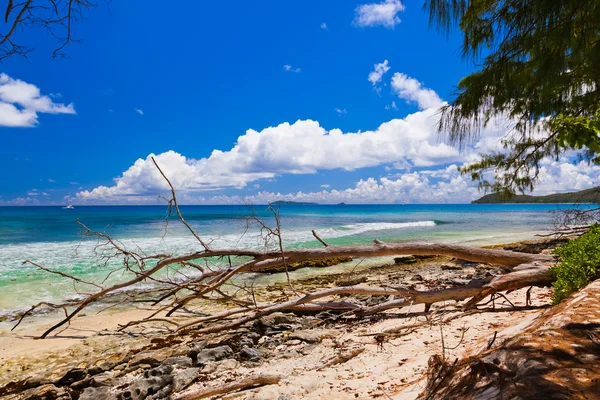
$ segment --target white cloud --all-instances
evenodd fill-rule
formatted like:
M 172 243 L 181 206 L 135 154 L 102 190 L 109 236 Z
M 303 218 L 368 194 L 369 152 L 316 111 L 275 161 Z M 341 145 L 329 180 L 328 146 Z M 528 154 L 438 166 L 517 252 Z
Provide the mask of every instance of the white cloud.
M 397 110 L 398 108 L 395 101 L 392 101 L 390 105 L 386 105 L 385 108 L 387 110 Z
M 337 114 L 341 116 L 342 115 L 343 115 L 347 114 L 347 110 L 344 108 L 345 109 L 335 108 L 334 110 Z
M 40 205 L 40 202 L 41 203 L 39 199 L 35 197 L 28 197 L 24 198 L 22 197 L 21 197 L 9 200 L 4 200 L 0 199 L 0 206 L 19 206 L 36 205 Z
M 394 90 L 399 97 L 406 100 L 408 102 L 415 102 L 420 109 L 437 108 L 441 107 L 444 103 L 437 94 L 436 92 L 431 89 L 423 88 L 422 84 L 417 80 L 402 73 L 395 73 L 392 78 L 391 85 Z
M 145 115 L 144 114 L 143 110 L 139 109 L 140 108 L 135 108 L 134 110 L 141 115 Z
M 328 184 L 324 184 L 320 185 L 321 188 L 325 188 L 326 189 L 330 187 L 330 185 Z
M 388 60 L 387 59 L 382 62 L 383 63 L 374 64 L 374 70 L 368 74 L 368 79 L 372 84 L 374 86 L 381 81 L 383 76 L 390 68 L 388 64 Z
M 48 182 L 53 183 L 56 181 L 53 179 L 48 179 Z
M 394 28 L 395 25 L 400 23 L 401 21 L 397 14 L 405 9 L 404 6 L 400 0 L 386 0 L 380 3 L 375 3 L 359 5 L 355 10 L 356 14 L 353 23 L 355 26 L 362 27 L 371 27 L 381 25 L 387 28 Z
M 17 79 L 14 79 L 1 72 L 0 77 L 0 126 L 11 127 L 32 127 L 36 125 L 38 121 L 38 113 L 61 114 L 75 114 L 74 106 L 71 104 L 54 103 L 50 97 L 41 95 L 40 89 L 33 85 Z
M 294 68 L 290 65 L 287 64 L 283 67 L 285 71 L 296 73 L 300 73 L 301 72 L 301 68 Z
M 292 124 L 284 123 L 258 131 L 251 129 L 238 138 L 233 148 L 227 151 L 215 150 L 207 158 L 193 159 L 172 151 L 157 155 L 156 159 L 179 191 L 186 192 L 208 191 L 226 188 L 242 188 L 251 182 L 263 179 L 272 179 L 281 174 L 313 174 L 320 170 L 344 169 L 348 170 L 385 165 L 408 171 L 416 167 L 426 167 L 461 162 L 476 158 L 478 152 L 485 152 L 490 145 L 497 146 L 498 139 L 506 133 L 505 127 L 492 124 L 484 130 L 480 141 L 460 153 L 456 148 L 440 142 L 436 128 L 438 115 L 435 108 L 428 108 L 409 115 L 401 119 L 393 119 L 380 125 L 377 129 L 360 132 L 344 132 L 339 129 L 325 130 L 317 121 L 300 120 Z M 110 186 L 101 186 L 89 191 L 77 193 L 78 199 L 92 201 L 130 201 L 145 196 L 155 197 L 158 193 L 163 193 L 168 188 L 151 161 L 152 154 L 144 159 L 139 159 Z M 421 88 L 418 83 L 418 90 L 429 91 Z
M 320 28 L 324 30 L 328 30 L 327 24 L 324 22 L 322 22 L 320 26 Z
M 435 124 L 435 109 L 416 112 L 403 119 L 395 119 L 383 124 L 373 131 L 345 133 L 338 129 L 326 130 L 317 122 L 310 120 L 298 121 L 293 124 L 285 123 L 259 131 L 251 130 L 239 137 L 234 147 L 228 151 L 214 150 L 208 158 L 191 159 L 172 151 L 156 155 L 157 160 L 168 176 L 173 177 L 175 186 L 180 190 L 209 190 L 226 187 L 242 187 L 252 181 L 274 177 L 279 174 L 311 174 L 321 170 L 342 169 L 351 170 L 402 161 L 414 166 L 428 166 L 456 161 L 462 158 L 456 148 L 438 142 Z M 101 187 L 78 194 L 82 198 L 103 198 L 109 196 L 123 196 L 156 193 L 167 188 L 151 161 L 151 155 L 144 159 L 140 159 L 119 177 L 111 187 Z
M 27 192 L 27 196 L 38 196 L 39 194 L 38 190 L 36 189 L 32 189 L 31 191 Z
M 559 160 L 546 159 L 542 161 L 540 170 L 538 176 L 539 180 L 535 187 L 534 194 L 539 195 L 547 194 L 582 190 L 596 186 L 600 180 L 600 166 L 588 163 L 584 161 L 574 164 L 564 158 Z
M 69 184 L 73 185 L 77 185 L 80 183 L 75 181 L 70 181 Z

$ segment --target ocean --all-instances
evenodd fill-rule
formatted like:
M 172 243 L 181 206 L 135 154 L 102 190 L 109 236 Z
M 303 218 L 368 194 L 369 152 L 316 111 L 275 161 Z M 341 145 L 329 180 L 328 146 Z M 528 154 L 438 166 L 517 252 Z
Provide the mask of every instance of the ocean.
M 162 206 L 76 206 L 73 210 L 60 207 L 0 207 L 0 315 L 14 313 L 41 301 L 56 302 L 62 299 L 80 296 L 91 289 L 39 270 L 23 261 L 30 260 L 48 268 L 76 275 L 85 280 L 101 282 L 111 269 L 117 269 L 122 265 L 113 258 L 106 263 L 100 258 L 103 249 L 96 247 L 99 241 L 81 238 L 77 219 L 92 229 L 108 233 L 126 247 L 150 254 L 167 252 L 177 254 L 200 250 L 199 244 L 173 215 L 166 224 L 166 208 Z M 570 206 L 551 204 L 461 204 L 457 205 L 283 205 L 279 207 L 283 240 L 286 247 L 316 247 L 321 246 L 310 233 L 314 228 L 323 239 L 334 245 L 369 244 L 374 238 L 389 242 L 416 241 L 459 243 L 469 245 L 506 243 L 531 238 L 537 233 L 552 230 L 553 211 Z M 181 210 L 185 218 L 205 241 L 210 242 L 212 247 L 263 248 L 265 242 L 256 226 L 247 227 L 245 216 L 254 215 L 264 220 L 269 226 L 274 226 L 274 218 L 265 206 L 182 206 Z M 121 271 L 111 275 L 107 283 L 114 283 L 129 276 Z

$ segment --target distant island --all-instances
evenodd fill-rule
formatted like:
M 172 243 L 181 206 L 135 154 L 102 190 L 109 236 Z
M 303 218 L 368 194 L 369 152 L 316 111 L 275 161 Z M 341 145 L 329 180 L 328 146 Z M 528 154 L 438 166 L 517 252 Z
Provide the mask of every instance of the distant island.
M 486 195 L 476 200 L 472 201 L 472 204 L 484 204 L 507 203 L 548 203 L 600 203 L 600 187 L 593 188 L 575 192 L 553 194 L 541 196 L 521 195 L 515 195 L 508 197 L 501 193 L 494 193 Z
M 305 202 L 287 201 L 276 201 L 269 204 L 274 205 L 318 205 L 318 203 L 310 202 Z

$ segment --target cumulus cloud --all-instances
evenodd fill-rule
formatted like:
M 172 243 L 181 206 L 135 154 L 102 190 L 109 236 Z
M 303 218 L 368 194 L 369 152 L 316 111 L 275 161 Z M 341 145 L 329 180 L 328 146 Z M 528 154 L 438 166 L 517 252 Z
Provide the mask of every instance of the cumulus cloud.
M 390 68 L 388 64 L 388 60 L 387 59 L 382 62 L 383 63 L 374 64 L 374 70 L 368 74 L 368 79 L 372 84 L 374 86 L 381 81 L 383 76 Z
M 541 162 L 541 167 L 538 176 L 539 180 L 535 188 L 534 194 L 540 195 L 561 192 L 578 191 L 597 186 L 600 179 L 600 166 L 581 161 L 578 163 L 572 163 L 565 157 L 559 160 L 546 159 Z
M 258 131 L 251 129 L 237 139 L 236 144 L 228 151 L 214 150 L 208 157 L 196 159 L 171 151 L 156 155 L 156 159 L 179 191 L 188 192 L 210 191 L 226 188 L 242 188 L 251 182 L 263 179 L 272 179 L 281 174 L 313 174 L 320 170 L 352 170 L 383 165 L 408 171 L 415 168 L 462 162 L 476 158 L 478 152 L 486 152 L 488 144 L 495 145 L 506 131 L 503 126 L 491 125 L 485 129 L 479 142 L 459 153 L 457 149 L 439 141 L 436 108 L 426 108 L 400 119 L 393 119 L 380 125 L 377 129 L 357 132 L 344 132 L 339 129 L 327 130 L 314 120 L 299 120 L 292 124 L 284 123 Z M 168 188 L 151 161 L 152 154 L 144 159 L 139 159 L 109 186 L 103 186 L 77 193 L 79 199 L 93 201 L 120 201 L 125 198 L 131 199 L 163 193 Z M 429 92 L 417 82 L 417 91 Z M 422 104 L 436 105 L 434 101 Z M 340 109 L 337 113 L 341 114 L 345 111 Z M 422 99 L 417 93 L 416 98 Z
M 372 27 L 380 25 L 388 28 L 392 28 L 401 22 L 401 21 L 397 14 L 405 9 L 403 3 L 399 0 L 386 0 L 380 3 L 374 3 L 359 5 L 355 10 L 355 17 L 353 23 L 355 26 L 362 27 Z
M 425 88 L 422 86 L 421 82 L 402 73 L 395 73 L 392 78 L 391 83 L 393 89 L 399 97 L 407 101 L 417 103 L 419 109 L 438 108 L 444 104 L 444 103 L 434 90 Z
M 157 161 L 169 176 L 173 177 L 175 186 L 180 190 L 207 190 L 229 187 L 241 188 L 251 181 L 274 177 L 279 174 L 312 174 L 320 170 L 344 169 L 349 170 L 403 161 L 414 166 L 428 166 L 455 161 L 461 159 L 457 149 L 437 141 L 437 133 L 435 129 L 435 109 L 417 112 L 402 119 L 394 119 L 379 126 L 376 130 L 344 134 L 340 129 L 325 130 L 318 122 L 310 120 L 299 120 L 293 124 L 285 123 L 258 131 L 250 129 L 238 139 L 234 147 L 228 151 L 214 150 L 208 158 L 189 159 L 178 153 L 171 151 L 157 155 Z M 101 187 L 78 194 L 82 198 L 99 198 L 154 193 L 167 187 L 153 165 L 150 154 L 146 159 L 140 159 L 119 177 L 111 187 Z
M 34 85 L 11 77 L 3 73 L 0 76 L 0 126 L 11 127 L 34 127 L 38 122 L 38 113 L 59 114 L 75 114 L 75 110 L 73 104 L 54 103 L 49 96 L 41 95 L 40 89 Z

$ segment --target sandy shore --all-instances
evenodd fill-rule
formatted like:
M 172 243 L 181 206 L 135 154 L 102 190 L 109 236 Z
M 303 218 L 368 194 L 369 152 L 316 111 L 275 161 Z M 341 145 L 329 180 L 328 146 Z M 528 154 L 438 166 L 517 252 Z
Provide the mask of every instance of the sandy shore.
M 443 354 L 449 360 L 477 353 L 496 335 L 498 340 L 509 337 L 529 323 L 550 304 L 551 293 L 550 289 L 533 289 L 532 306 L 525 307 L 525 290 L 519 290 L 482 307 L 476 312 L 462 313 L 454 302 L 433 305 L 431 313 L 424 313 L 423 306 L 408 307 L 369 318 L 347 320 L 333 316 L 322 315 L 301 317 L 290 314 L 279 315 L 284 324 L 292 327 L 291 331 L 277 331 L 262 335 L 253 346 L 261 354 L 258 360 L 248 360 L 238 355 L 203 367 L 197 371 L 198 376 L 187 390 L 192 391 L 202 387 L 214 387 L 257 374 L 277 374 L 283 376 L 278 385 L 270 385 L 232 395 L 225 398 L 256 399 L 336 399 L 379 398 L 412 399 L 422 391 L 429 357 L 435 354 Z M 248 330 L 199 338 L 192 335 L 163 344 L 170 334 L 164 326 L 144 325 L 118 332 L 118 325 L 148 316 L 148 308 L 130 309 L 109 309 L 100 313 L 90 310 L 74 319 L 68 327 L 45 340 L 34 339 L 61 316 L 55 314 L 27 319 L 12 333 L 8 323 L 0 324 L 0 386 L 19 381 L 54 382 L 73 369 L 87 370 L 110 362 L 116 365 L 115 370 L 108 371 L 123 379 L 152 367 L 152 363 L 136 367 L 132 360 L 149 351 L 167 356 L 185 355 L 198 341 L 209 347 L 228 345 L 236 349 L 236 341 L 248 334 Z M 496 272 L 492 267 L 436 257 L 408 265 L 394 263 L 352 271 L 351 276 L 366 285 L 403 285 L 421 289 L 465 284 L 470 278 Z M 348 277 L 348 272 L 333 269 L 315 276 L 300 278 L 293 283 L 299 290 L 313 290 L 317 287 L 335 286 Z M 285 285 L 281 282 L 273 282 L 257 289 L 258 297 L 265 300 L 273 299 Z M 214 305 L 198 303 L 190 307 L 197 312 L 210 309 L 214 312 Z M 355 354 L 346 361 L 335 364 L 335 358 Z M 266 317 L 265 324 L 273 323 L 276 317 Z M 374 298 L 358 299 L 367 302 L 381 300 Z

